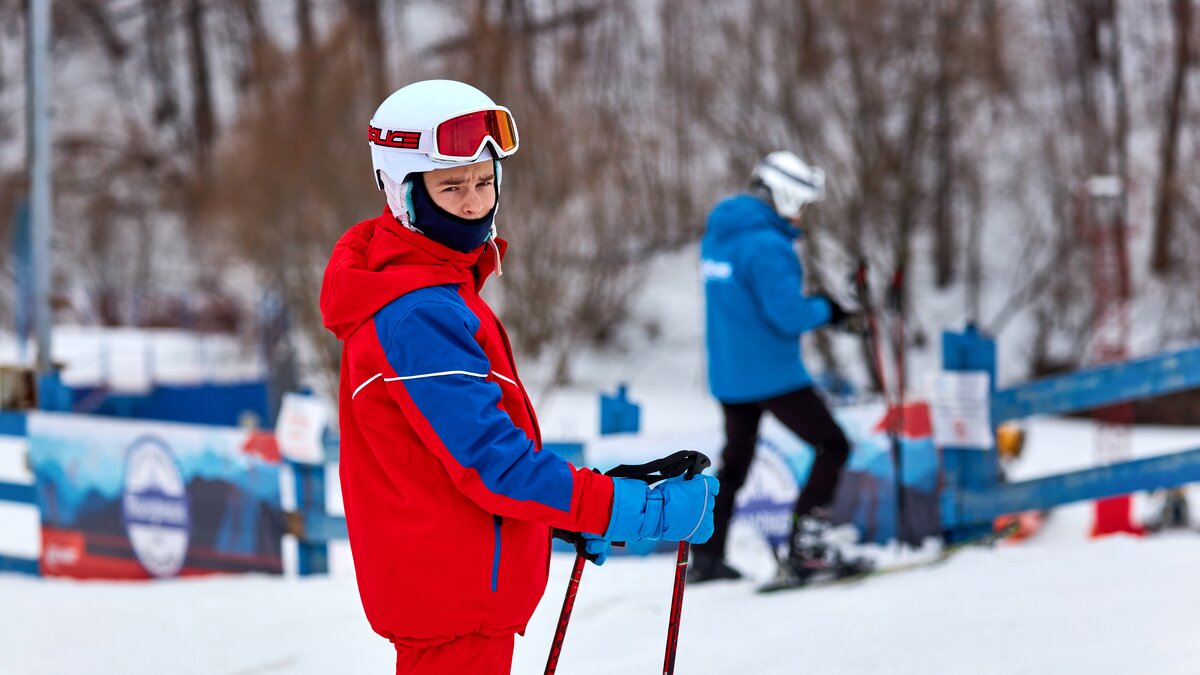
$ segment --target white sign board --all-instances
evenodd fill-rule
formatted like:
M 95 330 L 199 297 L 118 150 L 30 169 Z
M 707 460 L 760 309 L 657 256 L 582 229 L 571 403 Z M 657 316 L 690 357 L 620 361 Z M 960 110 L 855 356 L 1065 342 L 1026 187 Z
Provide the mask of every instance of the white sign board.
M 293 461 L 314 464 L 324 463 L 325 453 L 322 440 L 324 431 L 328 421 L 328 412 L 323 402 L 315 397 L 292 393 L 284 394 L 276 426 L 277 442 L 284 457 Z
M 990 418 L 989 376 L 986 371 L 939 372 L 935 377 L 931 411 L 935 445 L 939 447 L 949 447 L 987 450 L 993 447 L 994 441 Z

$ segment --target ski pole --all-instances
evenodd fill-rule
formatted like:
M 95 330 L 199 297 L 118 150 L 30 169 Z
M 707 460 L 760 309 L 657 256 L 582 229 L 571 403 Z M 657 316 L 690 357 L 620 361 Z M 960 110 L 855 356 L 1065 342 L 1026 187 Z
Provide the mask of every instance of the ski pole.
M 581 577 L 586 563 L 586 558 L 581 554 L 577 553 L 567 591 L 560 614 L 555 634 L 544 673 L 548 675 L 553 675 L 555 672 L 574 604 Z
M 650 485 L 682 474 L 688 480 L 710 466 L 711 462 L 707 456 L 697 451 L 686 450 L 677 452 L 667 457 L 640 465 L 620 465 L 606 472 L 607 477 L 639 479 Z M 586 560 L 585 541 L 579 533 L 572 533 L 577 554 L 545 670 L 545 675 L 553 675 L 556 669 Z M 665 673 L 673 672 L 675 645 L 677 641 L 687 560 L 689 550 L 687 542 L 680 542 L 670 624 L 668 629 L 667 666 Z M 613 545 L 622 545 L 619 541 Z
M 895 418 L 892 414 L 893 408 L 893 401 L 885 381 L 882 351 L 881 332 L 874 307 L 870 300 L 868 267 L 865 258 L 860 258 L 855 275 L 856 290 L 859 295 L 859 301 L 868 317 L 868 337 L 876 379 L 879 383 L 885 404 L 885 419 L 890 418 L 887 428 L 893 462 L 894 477 L 896 525 L 896 539 L 904 546 L 905 508 L 902 477 L 903 463 L 901 452 L 901 444 Z M 895 296 L 898 278 L 902 283 L 902 271 L 898 269 L 890 289 L 892 296 L 890 300 L 898 303 L 899 298 Z M 897 373 L 901 391 L 903 388 L 903 372 Z M 901 409 L 896 409 L 896 415 L 902 415 Z
M 682 607 L 683 596 L 686 580 L 686 572 L 690 550 L 690 545 L 686 542 L 680 541 L 678 549 L 675 577 L 668 631 L 664 668 L 664 675 L 672 675 L 674 671 Z
M 690 544 L 685 541 L 680 541 L 678 547 L 676 566 L 664 664 L 664 675 L 672 675 L 674 671 L 681 617 L 683 597 L 686 583 L 686 574 L 690 552 Z M 704 454 L 696 453 L 686 471 L 685 479 L 691 479 L 696 474 L 701 472 L 712 463 Z
M 888 402 L 888 392 L 879 341 L 879 329 L 876 312 L 871 301 L 869 289 L 868 267 L 865 258 L 860 258 L 854 277 L 856 292 L 859 302 L 867 316 L 868 326 L 867 340 L 874 375 L 885 401 L 886 406 Z
M 897 384 L 895 396 L 896 402 L 896 413 L 892 427 L 892 441 L 895 460 L 897 499 L 897 536 L 902 545 L 907 542 L 907 511 L 903 477 L 903 443 L 905 392 L 906 385 L 905 320 L 903 299 L 905 267 L 901 264 L 895 269 L 889 291 L 889 306 L 895 313 L 893 324 L 893 351 Z

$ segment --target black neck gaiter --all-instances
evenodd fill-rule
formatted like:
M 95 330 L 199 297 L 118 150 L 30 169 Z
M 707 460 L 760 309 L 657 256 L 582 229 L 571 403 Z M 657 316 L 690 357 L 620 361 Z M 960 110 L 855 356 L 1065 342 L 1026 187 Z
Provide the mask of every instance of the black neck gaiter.
M 435 203 L 426 189 L 422 175 L 415 173 L 412 177 L 412 197 L 414 226 L 427 237 L 454 250 L 465 253 L 475 250 L 485 242 L 490 234 L 498 202 L 497 193 L 497 204 L 482 218 L 470 220 L 459 217 L 444 210 Z

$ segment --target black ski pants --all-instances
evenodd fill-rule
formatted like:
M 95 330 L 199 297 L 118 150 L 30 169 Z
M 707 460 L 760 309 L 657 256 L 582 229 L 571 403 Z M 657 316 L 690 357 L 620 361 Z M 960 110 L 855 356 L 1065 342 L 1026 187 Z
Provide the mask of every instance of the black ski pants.
M 737 493 L 744 484 L 756 450 L 759 425 L 764 412 L 770 412 L 789 429 L 814 448 L 816 455 L 808 480 L 801 490 L 793 511 L 797 516 L 809 514 L 816 507 L 824 507 L 832 502 L 841 473 L 849 455 L 849 443 L 823 401 L 810 386 L 799 390 L 757 402 L 734 404 L 722 403 L 725 425 L 726 443 L 722 452 L 722 466 L 718 473 L 720 489 L 715 501 L 714 516 L 715 532 L 709 541 L 696 547 L 700 554 L 723 558 L 728 529 Z

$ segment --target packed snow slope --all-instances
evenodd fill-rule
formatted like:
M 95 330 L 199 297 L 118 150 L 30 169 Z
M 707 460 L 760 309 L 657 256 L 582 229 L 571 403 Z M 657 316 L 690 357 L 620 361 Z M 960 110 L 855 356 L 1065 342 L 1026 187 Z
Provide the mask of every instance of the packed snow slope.
M 754 595 L 750 581 L 691 587 L 685 600 L 677 666 L 678 673 L 1136 673 L 1194 673 L 1200 660 L 1200 642 L 1195 641 L 1195 564 L 1200 558 L 1200 536 L 1190 533 L 1139 541 L 1125 538 L 964 552 L 943 566 L 871 579 L 857 584 L 765 596 Z M 370 632 L 359 607 L 352 577 L 301 580 L 229 576 L 148 584 L 84 583 L 0 575 L 0 671 L 14 675 L 71 673 L 244 675 L 274 673 L 388 673 L 393 666 L 390 644 Z M 562 673 L 653 673 L 661 666 L 674 562 L 667 555 L 641 559 L 619 559 L 586 570 L 558 671 Z M 518 640 L 513 673 L 542 672 L 571 560 L 555 554 L 549 590 L 525 637 Z
M 770 554 L 753 529 L 734 528 L 730 560 L 749 575 L 748 580 L 689 587 L 684 604 L 677 670 L 680 674 L 767 673 L 1196 673 L 1200 657 L 1196 631 L 1195 569 L 1200 557 L 1200 534 L 1190 530 L 1139 539 L 1120 536 L 1091 542 L 1086 536 L 1091 506 L 1082 504 L 1055 510 L 1038 537 L 1020 544 L 962 552 L 943 564 L 838 586 L 761 597 L 753 589 L 774 571 Z M 334 574 L 327 578 L 218 577 L 149 583 L 88 583 L 0 574 L 0 672 L 9 675 L 74 673 L 247 675 L 266 674 L 386 673 L 393 667 L 391 645 L 371 632 L 363 616 L 345 546 L 336 549 Z M 614 558 L 601 567 L 587 566 L 558 671 L 564 674 L 660 672 L 673 576 L 673 556 Z M 1034 420 L 1022 477 L 1063 470 L 1086 460 L 1093 427 L 1087 421 Z M 572 560 L 569 555 L 553 555 L 550 584 L 525 637 L 518 639 L 513 673 L 542 672 Z M 1137 429 L 1133 436 L 1135 455 L 1200 446 L 1200 429 Z M 884 560 L 917 559 L 931 552 L 868 551 Z

